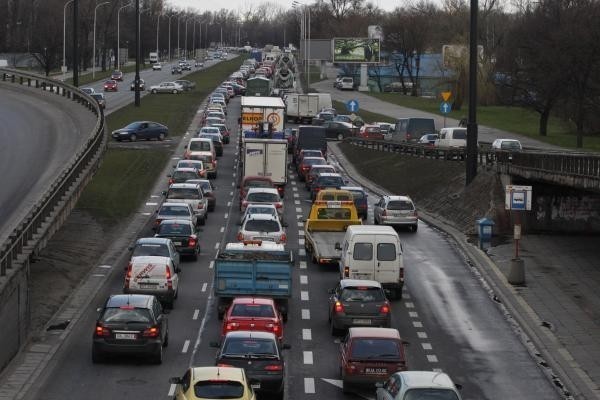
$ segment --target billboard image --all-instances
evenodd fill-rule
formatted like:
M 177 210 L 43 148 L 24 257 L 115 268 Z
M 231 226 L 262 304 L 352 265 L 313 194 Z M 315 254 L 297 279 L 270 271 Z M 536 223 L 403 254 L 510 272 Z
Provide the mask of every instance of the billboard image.
M 333 62 L 346 63 L 380 63 L 380 38 L 333 38 Z

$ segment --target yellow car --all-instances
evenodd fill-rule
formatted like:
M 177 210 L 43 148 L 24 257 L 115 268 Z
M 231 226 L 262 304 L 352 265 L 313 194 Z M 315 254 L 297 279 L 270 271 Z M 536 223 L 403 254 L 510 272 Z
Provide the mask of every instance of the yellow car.
M 255 394 L 250 382 L 247 378 L 244 369 L 231 367 L 196 367 L 188 369 L 184 375 L 180 378 L 176 377 L 170 379 L 170 383 L 176 384 L 174 399 L 180 400 L 230 399 L 235 400 L 255 400 Z

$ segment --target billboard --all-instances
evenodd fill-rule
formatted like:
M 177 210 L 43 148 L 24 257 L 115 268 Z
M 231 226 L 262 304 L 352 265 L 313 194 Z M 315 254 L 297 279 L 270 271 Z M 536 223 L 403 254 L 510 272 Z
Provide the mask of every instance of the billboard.
M 368 37 L 371 38 L 377 38 L 381 41 L 383 41 L 383 31 L 381 26 L 377 25 L 369 25 L 368 28 Z
M 333 38 L 333 62 L 344 63 L 380 63 L 380 47 L 381 41 L 377 38 Z

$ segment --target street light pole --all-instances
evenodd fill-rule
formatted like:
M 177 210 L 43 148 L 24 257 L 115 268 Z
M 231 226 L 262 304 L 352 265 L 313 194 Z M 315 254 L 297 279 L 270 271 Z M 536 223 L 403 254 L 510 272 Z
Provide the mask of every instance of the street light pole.
M 168 36 L 168 57 L 170 62 L 171 60 L 171 18 L 176 15 L 174 14 L 170 16 L 169 17 L 169 24 L 168 31 L 169 29 Z
M 156 51 L 158 59 L 160 62 L 159 51 L 159 23 L 161 15 L 160 12 L 157 17 L 157 21 L 156 36 Z
M 127 7 L 132 6 L 131 2 L 119 8 L 118 11 L 117 16 L 118 14 L 117 23 L 117 69 L 121 69 L 120 56 L 120 14 L 121 10 Z
M 73 56 L 73 85 L 78 88 L 79 84 L 79 64 L 78 41 L 78 4 L 79 0 L 75 0 L 73 4 L 73 33 L 72 31 L 73 39 L 73 50 L 72 48 Z
M 97 10 L 100 6 L 107 5 L 111 3 L 107 1 L 96 5 L 96 6 L 94 10 L 94 14 L 93 33 L 93 47 L 92 68 L 92 78 L 95 78 L 96 55 L 96 28 Z
M 136 0 L 135 7 L 135 24 L 136 46 L 135 66 L 134 103 L 135 107 L 140 107 L 140 89 L 139 91 L 140 71 L 141 50 L 140 41 L 140 20 L 139 16 L 140 12 L 140 6 L 139 1 L 141 0 Z
M 478 0 L 470 0 L 470 26 L 469 49 L 469 107 L 467 127 L 467 136 L 466 172 L 466 185 L 469 185 L 475 178 L 477 174 L 477 154 L 478 128 L 476 118 L 477 96 L 477 75 L 478 57 L 477 34 L 477 26 Z
M 177 58 L 180 59 L 180 39 L 179 41 L 180 35 L 179 36 L 180 31 L 180 16 L 178 16 L 177 21 Z
M 69 4 L 73 2 L 75 0 L 70 0 L 65 3 L 63 11 L 63 58 L 62 71 L 63 75 L 62 79 L 64 82 L 65 78 L 65 74 L 67 70 L 66 65 L 66 9 L 68 5 Z
M 188 36 L 187 27 L 189 19 L 190 18 L 186 18 L 185 23 L 185 38 L 184 43 L 185 47 L 184 56 L 186 60 L 189 58 L 188 55 L 188 51 L 187 40 Z

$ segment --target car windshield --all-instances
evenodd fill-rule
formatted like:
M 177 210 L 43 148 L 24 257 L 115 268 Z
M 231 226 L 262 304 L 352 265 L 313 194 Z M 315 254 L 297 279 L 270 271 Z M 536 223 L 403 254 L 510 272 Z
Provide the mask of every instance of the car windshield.
M 324 159 L 320 158 L 307 159 L 305 158 L 303 162 L 303 164 L 310 166 L 315 165 L 325 165 L 326 163 L 326 161 Z
M 351 352 L 351 357 L 359 359 L 382 358 L 400 358 L 400 350 L 397 341 L 392 339 L 372 338 L 357 338 L 353 340 Z
M 193 179 L 198 177 L 197 173 L 193 171 L 175 171 L 172 176 L 174 180 L 179 181 L 184 181 L 189 179 Z
M 265 339 L 243 338 L 229 338 L 225 343 L 223 347 L 223 354 L 240 354 L 244 355 L 251 354 L 266 354 L 277 355 L 276 346 L 274 340 Z
M 453 131 L 453 138 L 456 139 L 465 139 L 466 141 L 467 130 L 465 129 L 457 129 Z
M 200 133 L 203 134 L 219 134 L 219 128 L 215 127 L 205 127 L 201 129 Z
M 170 256 L 168 248 L 165 244 L 139 244 L 135 246 L 131 257 L 146 256 L 151 256 L 168 257 Z
M 414 389 L 409 389 L 404 396 L 404 400 L 458 400 L 456 393 L 452 390 L 448 389 L 426 388 L 416 388 Z
M 189 235 L 192 233 L 191 226 L 187 224 L 171 223 L 166 224 L 161 224 L 158 229 L 158 234 L 165 235 Z
M 99 99 L 103 99 L 104 98 L 102 94 L 96 93 L 92 93 L 91 96 L 97 100 Z
M 203 168 L 203 163 L 199 161 L 195 160 L 192 161 L 188 160 L 182 160 L 178 162 L 177 167 L 178 168 L 194 168 L 198 170 L 202 170 Z
M 510 150 L 516 150 L 514 149 L 520 150 L 521 148 L 519 142 L 513 141 L 505 141 L 501 142 L 501 149 Z
M 244 393 L 244 387 L 241 382 L 222 380 L 210 380 L 208 381 L 203 381 L 197 382 L 194 386 L 194 393 L 195 397 L 205 399 L 237 399 L 242 397 Z
M 244 182 L 244 188 L 246 189 L 250 187 L 258 187 L 269 188 L 273 187 L 272 183 L 268 181 L 260 179 L 249 179 Z
M 349 209 L 345 208 L 320 208 L 317 213 L 317 219 L 350 219 L 351 213 Z
M 210 151 L 211 147 L 209 142 L 196 140 L 197 141 L 191 141 L 189 145 L 189 150 L 192 151 Z
M 341 177 L 337 176 L 320 176 L 318 179 L 318 184 L 321 186 L 329 187 L 327 186 L 336 187 L 343 186 L 344 184 L 343 180 Z M 345 200 L 349 200 L 351 199 L 347 199 Z M 343 199 L 338 199 L 341 200 Z
M 212 156 L 209 154 L 193 154 L 189 156 L 191 159 L 203 161 L 206 163 L 212 163 Z
M 101 319 L 104 323 L 130 322 L 147 323 L 151 322 L 151 318 L 149 310 L 140 308 L 126 307 L 114 307 L 105 309 L 104 313 Z
M 200 195 L 198 190 L 193 188 L 171 188 L 168 192 L 167 198 L 172 199 L 199 199 Z
M 280 228 L 279 224 L 273 220 L 248 220 L 245 225 L 244 228 L 245 231 L 266 232 L 279 232 Z
M 399 210 L 403 211 L 412 210 L 414 209 L 412 202 L 404 200 L 393 200 L 395 201 L 390 201 L 388 204 L 387 209 L 392 210 Z
M 256 192 L 254 193 L 250 193 L 247 197 L 247 201 L 254 202 L 278 202 L 279 200 L 279 196 L 274 193 Z
M 143 123 L 139 122 L 133 122 L 125 127 L 125 129 L 138 129 L 141 125 Z
M 232 309 L 231 316 L 238 317 L 253 317 L 274 318 L 275 316 L 272 306 L 267 304 L 235 304 Z
M 385 300 L 385 296 L 381 288 L 373 287 L 347 287 L 342 290 L 341 297 L 341 301 L 351 302 L 355 301 L 362 302 L 376 302 Z
M 165 206 L 163 205 L 160 210 L 159 214 L 171 215 L 184 216 L 188 216 L 190 215 L 189 210 L 187 207 L 179 206 L 171 206 L 169 205 Z

